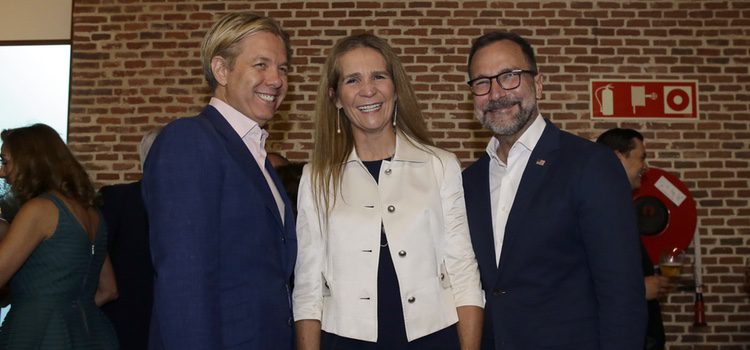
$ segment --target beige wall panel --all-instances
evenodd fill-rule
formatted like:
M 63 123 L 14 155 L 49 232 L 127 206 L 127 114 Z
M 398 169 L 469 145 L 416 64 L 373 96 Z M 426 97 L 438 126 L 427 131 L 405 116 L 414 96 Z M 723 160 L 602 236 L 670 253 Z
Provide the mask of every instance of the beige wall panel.
M 71 26 L 72 0 L 0 0 L 0 41 L 54 40 L 71 40 Z

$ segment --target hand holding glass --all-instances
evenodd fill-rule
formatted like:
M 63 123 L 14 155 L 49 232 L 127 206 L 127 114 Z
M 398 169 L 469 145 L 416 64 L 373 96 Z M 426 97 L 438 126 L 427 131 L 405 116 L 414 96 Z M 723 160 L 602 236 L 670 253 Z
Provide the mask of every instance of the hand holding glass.
M 672 278 L 680 277 L 683 261 L 684 251 L 678 248 L 674 248 L 669 251 L 661 255 L 660 263 L 659 268 L 662 276 Z

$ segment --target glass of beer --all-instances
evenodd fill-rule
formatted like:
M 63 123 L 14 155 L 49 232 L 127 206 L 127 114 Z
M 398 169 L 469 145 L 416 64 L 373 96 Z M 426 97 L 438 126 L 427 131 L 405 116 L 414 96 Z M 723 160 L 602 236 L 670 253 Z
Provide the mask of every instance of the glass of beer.
M 679 277 L 681 273 L 683 263 L 684 251 L 678 248 L 672 248 L 661 255 L 660 263 L 659 268 L 662 276 L 668 277 L 673 279 Z

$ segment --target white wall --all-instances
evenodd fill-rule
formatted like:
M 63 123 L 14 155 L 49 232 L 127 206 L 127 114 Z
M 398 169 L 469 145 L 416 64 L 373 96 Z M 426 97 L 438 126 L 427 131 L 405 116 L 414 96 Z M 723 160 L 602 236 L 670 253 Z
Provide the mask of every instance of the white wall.
M 39 40 L 67 40 L 71 39 L 72 0 L 0 0 L 0 41 Z
M 0 45 L 0 75 L 7 78 L 0 85 L 0 104 L 3 108 L 0 118 L 0 129 L 29 125 L 36 122 L 44 122 L 59 131 L 65 140 L 67 134 L 68 98 L 70 67 L 70 47 L 63 45 L 47 46 L 34 44 L 30 46 Z M 72 0 L 0 0 L 0 43 L 4 42 L 55 41 L 71 39 Z M 40 104 L 33 102 L 40 100 L 46 103 Z M 48 87 L 40 90 L 41 85 Z

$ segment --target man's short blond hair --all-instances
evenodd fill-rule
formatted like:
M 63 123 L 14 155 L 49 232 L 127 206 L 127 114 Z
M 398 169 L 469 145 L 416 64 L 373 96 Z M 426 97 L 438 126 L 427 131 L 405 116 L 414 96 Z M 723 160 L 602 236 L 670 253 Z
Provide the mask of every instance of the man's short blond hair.
M 287 57 L 287 62 L 291 61 L 292 53 L 289 36 L 275 20 L 269 17 L 260 16 L 249 12 L 240 12 L 226 15 L 213 25 L 206 35 L 201 45 L 201 59 L 204 75 L 211 89 L 214 91 L 218 83 L 212 72 L 211 65 L 211 61 L 213 57 L 218 56 L 222 57 L 228 61 L 230 68 L 233 68 L 236 58 L 239 54 L 238 43 L 248 36 L 260 32 L 268 32 L 276 35 L 283 40 L 286 49 Z

